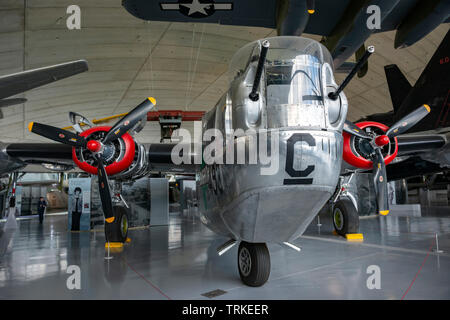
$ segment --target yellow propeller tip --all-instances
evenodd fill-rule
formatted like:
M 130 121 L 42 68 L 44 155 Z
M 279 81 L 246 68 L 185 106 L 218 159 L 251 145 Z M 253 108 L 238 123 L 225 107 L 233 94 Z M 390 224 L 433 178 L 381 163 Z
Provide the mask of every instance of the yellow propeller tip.
M 429 113 L 431 110 L 430 106 L 426 104 L 424 104 L 424 106 Z
M 152 97 L 148 97 L 148 100 L 154 105 L 156 105 L 156 100 Z
M 34 122 L 30 122 L 28 125 L 28 129 L 31 133 L 32 129 L 32 128 L 34 124 Z
M 312 14 L 316 11 L 312 9 L 308 10 L 309 15 L 310 14 Z
M 383 210 L 385 211 L 380 211 L 380 214 L 384 216 L 388 215 L 389 214 L 389 210 Z

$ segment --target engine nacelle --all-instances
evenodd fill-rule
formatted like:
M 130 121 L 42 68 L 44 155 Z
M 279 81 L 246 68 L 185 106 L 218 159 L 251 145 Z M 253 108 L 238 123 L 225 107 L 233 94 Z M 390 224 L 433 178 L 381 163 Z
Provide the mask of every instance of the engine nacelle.
M 354 167 L 362 169 L 372 169 L 373 163 L 370 157 L 370 149 L 365 146 L 370 143 L 370 142 L 353 135 L 343 132 L 343 159 L 349 164 Z M 376 138 L 385 134 L 389 128 L 383 124 L 371 121 L 366 121 L 364 122 L 356 123 L 357 126 L 373 137 L 374 143 Z M 389 139 L 389 143 L 386 143 L 382 148 L 382 152 L 384 159 L 386 165 L 393 161 L 398 152 L 398 145 L 397 138 L 396 137 Z
M 132 164 L 126 169 L 118 174 L 114 175 L 114 179 L 125 180 L 133 178 L 135 180 L 136 180 L 144 176 L 148 173 L 149 165 L 148 156 L 145 147 L 137 142 L 135 142 L 135 155 Z
M 102 156 L 104 157 L 105 167 L 106 173 L 110 176 L 120 173 L 128 169 L 132 164 L 135 159 L 136 151 L 135 141 L 131 135 L 126 133 L 118 139 L 103 146 Z M 87 148 L 73 147 L 72 152 L 72 158 L 75 164 L 82 170 L 91 174 L 98 174 L 97 161 L 91 151 Z M 94 127 L 80 133 L 80 136 L 85 137 L 88 142 L 91 140 L 100 141 L 102 140 L 111 127 L 109 126 L 100 126 L 98 127 Z

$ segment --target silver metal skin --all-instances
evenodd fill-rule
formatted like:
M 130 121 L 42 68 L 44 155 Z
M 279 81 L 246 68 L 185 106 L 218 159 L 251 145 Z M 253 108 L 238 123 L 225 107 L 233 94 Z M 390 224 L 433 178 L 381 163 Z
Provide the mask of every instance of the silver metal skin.
M 0 174 L 12 172 L 23 168 L 26 167 L 26 163 L 23 162 L 17 159 L 13 158 L 8 155 L 6 151 L 6 147 L 9 145 L 0 141 Z
M 233 247 L 236 245 L 237 241 L 233 239 L 231 239 L 229 240 L 217 248 L 217 252 L 219 256 L 221 256 L 228 251 Z
M 112 197 L 112 203 L 115 205 L 120 205 L 125 207 L 128 209 L 130 208 L 128 204 L 125 200 L 122 195 L 122 181 L 115 179 L 112 185 L 111 191 Z
M 298 252 L 300 252 L 301 251 L 301 247 L 296 246 L 288 242 L 283 242 L 284 245 Z
M 274 175 L 261 175 L 261 168 L 266 166 L 259 164 L 225 164 L 203 165 L 197 176 L 197 189 L 201 221 L 214 231 L 232 239 L 256 243 L 265 242 L 283 243 L 292 241 L 300 236 L 329 198 L 334 194 L 341 170 L 342 154 L 342 131 L 347 112 L 347 100 L 343 92 L 335 102 L 329 99 L 327 93 L 336 90 L 337 86 L 334 80 L 331 57 L 326 48 L 314 40 L 298 37 L 276 37 L 253 42 L 237 52 L 230 65 L 230 88 L 213 109 L 203 117 L 203 130 L 214 128 L 220 130 L 224 136 L 232 137 L 234 129 L 253 130 L 267 133 L 267 137 L 257 136 L 258 146 L 261 139 L 267 139 L 268 155 L 278 150 L 271 150 L 270 140 L 273 135 L 278 142 L 279 152 L 279 166 Z M 249 98 L 261 44 L 265 40 L 270 41 L 270 46 L 259 90 L 260 99 L 252 102 Z M 245 148 L 248 155 L 250 135 L 240 132 L 232 140 L 236 151 L 238 143 L 245 141 Z M 227 152 L 224 145 L 224 160 Z
M 358 206 L 357 201 L 355 197 L 349 190 L 349 186 L 351 181 L 354 176 L 354 172 L 353 172 L 349 175 L 345 176 L 341 176 L 339 180 L 337 189 L 331 200 L 332 203 L 336 203 L 339 199 L 344 198 L 349 198 L 357 211 L 358 211 Z
M 135 141 L 136 145 L 135 158 L 131 166 L 124 171 L 110 177 L 113 179 L 120 180 L 128 180 L 132 179 L 136 180 L 148 174 L 148 157 L 144 146 Z
M 278 166 L 271 175 L 261 175 L 261 169 L 267 169 L 268 165 L 248 163 L 248 155 L 246 164 L 218 164 L 197 166 L 197 189 L 201 221 L 214 231 L 231 239 L 256 243 L 263 242 L 290 242 L 300 236 L 323 206 L 335 192 L 341 170 L 342 156 L 342 131 L 348 108 L 346 96 L 342 93 L 335 101 L 328 98 L 328 93 L 336 90 L 337 86 L 334 80 L 331 55 L 324 46 L 314 40 L 298 37 L 275 37 L 252 42 L 238 51 L 231 61 L 229 73 L 229 89 L 213 109 L 203 117 L 203 130 L 215 128 L 231 141 L 236 151 L 244 141 L 247 155 L 253 135 L 248 130 L 266 134 L 266 136 L 256 135 L 256 145 L 261 146 L 261 142 L 267 146 L 268 154 L 278 154 Z M 111 178 L 119 180 L 135 178 L 159 167 L 165 163 L 167 168 L 185 170 L 183 166 L 170 165 L 170 160 L 155 164 L 147 155 L 151 147 L 138 145 L 135 160 L 129 169 Z M 259 99 L 253 102 L 249 97 L 255 76 L 261 44 L 265 40 L 269 41 L 270 45 L 258 91 Z M 272 151 L 271 141 L 273 137 L 277 143 Z M 228 152 L 223 144 L 226 160 Z
M 47 169 L 53 172 L 65 172 L 70 170 L 74 168 L 74 165 L 60 164 L 55 164 L 45 163 L 40 164 L 46 169 Z

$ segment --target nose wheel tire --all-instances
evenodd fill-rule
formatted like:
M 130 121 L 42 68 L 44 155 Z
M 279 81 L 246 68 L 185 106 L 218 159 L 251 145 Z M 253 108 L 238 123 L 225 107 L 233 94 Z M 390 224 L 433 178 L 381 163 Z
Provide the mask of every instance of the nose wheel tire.
M 332 210 L 332 218 L 334 227 L 336 232 L 340 235 L 345 236 L 346 234 L 357 233 L 359 232 L 359 217 L 358 213 L 351 200 L 347 199 L 342 199 L 335 203 Z
M 125 242 L 127 238 L 128 228 L 128 220 L 127 209 L 122 206 L 114 206 L 113 209 L 114 216 L 114 220 L 111 224 L 105 221 L 105 236 L 107 242 Z
M 238 257 L 238 267 L 240 276 L 243 283 L 249 286 L 256 287 L 262 286 L 268 280 L 270 273 L 270 255 L 267 247 L 265 243 L 251 243 L 243 241 L 239 244 Z

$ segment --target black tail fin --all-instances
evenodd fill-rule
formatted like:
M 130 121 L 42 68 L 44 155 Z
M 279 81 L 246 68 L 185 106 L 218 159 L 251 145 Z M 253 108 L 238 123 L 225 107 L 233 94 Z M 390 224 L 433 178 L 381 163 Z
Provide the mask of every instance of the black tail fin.
M 411 90 L 412 86 L 400 70 L 397 65 L 393 64 L 387 65 L 384 68 L 388 84 L 390 94 L 393 106 L 394 112 L 395 113 L 398 111 L 402 103 Z
M 415 110 L 421 105 L 426 104 L 430 106 L 431 110 L 429 114 L 421 121 L 409 130 L 408 133 L 432 130 L 439 128 L 450 127 L 450 30 L 446 35 L 417 80 L 412 88 L 411 85 L 396 65 L 389 65 L 384 67 L 394 111 L 382 114 L 377 114 L 366 117 L 365 120 L 378 121 L 389 125 L 398 121 Z

